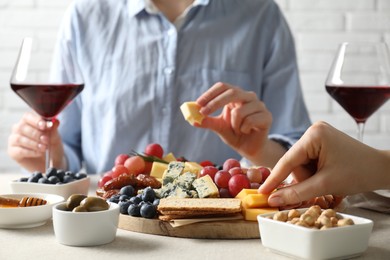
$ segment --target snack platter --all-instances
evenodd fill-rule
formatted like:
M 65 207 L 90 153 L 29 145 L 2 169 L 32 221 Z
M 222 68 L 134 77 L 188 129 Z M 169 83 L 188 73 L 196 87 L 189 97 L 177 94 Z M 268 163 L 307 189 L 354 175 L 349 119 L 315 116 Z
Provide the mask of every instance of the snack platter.
M 185 225 L 178 227 L 173 227 L 169 221 L 164 221 L 157 219 L 149 219 L 134 217 L 128 215 L 120 214 L 119 219 L 118 228 L 134 232 L 164 236 L 186 238 L 209 239 L 257 239 L 260 237 L 258 223 L 254 221 L 236 220 L 232 220 L 214 221 L 193 223 L 189 225 Z

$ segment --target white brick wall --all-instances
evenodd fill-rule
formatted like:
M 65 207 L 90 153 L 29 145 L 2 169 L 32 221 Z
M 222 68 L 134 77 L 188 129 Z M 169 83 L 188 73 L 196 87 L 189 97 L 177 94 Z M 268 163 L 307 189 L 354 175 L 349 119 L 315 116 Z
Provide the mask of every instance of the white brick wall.
M 295 37 L 302 84 L 305 99 L 313 121 L 324 120 L 353 136 L 356 136 L 356 125 L 350 116 L 336 103 L 329 97 L 325 90 L 324 83 L 333 56 L 338 44 L 343 41 L 357 41 L 361 40 L 376 41 L 384 40 L 390 43 L 390 0 L 276 0 L 286 16 Z M 8 156 L 6 151 L 8 135 L 12 126 L 28 108 L 10 89 L 8 82 L 21 39 L 27 35 L 37 36 L 41 41 L 42 53 L 48 57 L 51 53 L 57 30 L 63 13 L 67 5 L 73 0 L 0 0 L 0 172 L 19 170 L 17 166 Z M 383 149 L 390 149 L 390 101 L 368 120 L 365 135 L 365 142 L 375 147 Z

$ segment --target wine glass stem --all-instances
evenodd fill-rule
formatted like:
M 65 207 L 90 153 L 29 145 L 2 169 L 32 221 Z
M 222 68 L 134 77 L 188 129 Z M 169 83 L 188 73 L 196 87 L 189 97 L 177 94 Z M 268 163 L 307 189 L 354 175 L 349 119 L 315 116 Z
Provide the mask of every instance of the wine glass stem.
M 360 142 L 363 142 L 363 138 L 365 123 L 363 122 L 358 122 L 357 125 L 358 128 L 357 137 Z
M 50 150 L 51 144 L 51 130 L 49 130 L 47 136 L 48 134 L 48 148 L 46 149 L 45 162 L 45 169 L 49 169 L 47 168 L 51 167 L 51 148 Z M 54 125 L 53 124 L 52 120 L 46 120 L 46 124 L 48 129 L 52 129 L 50 128 Z

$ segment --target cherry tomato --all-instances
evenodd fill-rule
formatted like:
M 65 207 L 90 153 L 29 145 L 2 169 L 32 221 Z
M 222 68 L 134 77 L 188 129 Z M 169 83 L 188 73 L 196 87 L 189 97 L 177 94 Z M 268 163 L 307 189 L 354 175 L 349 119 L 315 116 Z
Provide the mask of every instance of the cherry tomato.
M 206 160 L 199 163 L 202 167 L 210 166 L 214 166 L 214 163 L 210 162 L 212 161 Z

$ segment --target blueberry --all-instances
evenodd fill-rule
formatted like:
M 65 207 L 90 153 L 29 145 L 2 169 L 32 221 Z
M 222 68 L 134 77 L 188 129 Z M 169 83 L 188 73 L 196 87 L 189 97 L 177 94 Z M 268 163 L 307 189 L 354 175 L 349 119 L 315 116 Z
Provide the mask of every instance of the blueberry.
M 153 205 L 157 207 L 159 205 L 160 201 L 160 199 L 159 198 L 155 198 L 152 204 Z
M 131 198 L 129 196 L 124 194 L 125 195 L 121 195 L 119 198 L 119 201 L 127 201 Z
M 146 202 L 150 202 L 152 203 L 154 201 L 155 197 L 155 191 L 150 187 L 148 187 L 144 189 L 142 193 L 142 200 Z
M 140 197 L 136 196 L 132 197 L 131 197 L 129 201 L 130 201 L 134 204 L 139 204 L 142 200 Z
M 145 218 L 151 219 L 155 217 L 157 214 L 157 212 L 156 207 L 151 204 L 148 203 L 144 203 L 141 207 L 140 212 L 141 216 Z
M 63 180 L 65 175 L 65 171 L 61 169 L 58 169 L 56 174 L 58 178 L 59 178 L 62 183 Z
M 38 183 L 45 184 L 50 184 L 50 181 L 45 177 L 41 177 L 38 181 Z
M 59 179 L 57 176 L 50 176 L 48 179 L 48 180 L 51 184 L 55 184 L 61 181 Z
M 52 176 L 57 176 L 57 169 L 53 167 L 50 167 L 46 169 L 46 174 L 45 172 L 46 178 L 50 179 L 49 178 Z
M 65 176 L 69 176 L 73 178 L 74 180 L 75 178 L 75 173 L 74 173 L 71 171 L 66 171 L 65 174 Z
M 65 183 L 69 183 L 74 181 L 75 180 L 72 176 L 68 175 L 65 175 L 63 179 L 64 184 Z
M 77 173 L 74 175 L 75 179 L 79 180 L 87 177 L 87 174 L 85 173 Z
M 129 185 L 122 187 L 119 192 L 119 194 L 124 195 L 128 195 L 126 196 L 133 197 L 135 194 L 135 190 L 133 186 Z
M 27 177 L 22 177 L 17 181 L 22 182 L 27 182 L 29 178 Z
M 139 217 L 141 216 L 140 213 L 140 206 L 135 204 L 130 204 L 128 208 L 128 214 L 131 216 Z
M 127 216 L 128 212 L 128 209 L 129 207 L 132 203 L 129 201 L 122 201 L 118 203 L 121 215 L 122 214 L 126 214 Z
M 27 182 L 36 182 L 34 183 L 38 182 L 39 179 L 43 177 L 43 174 L 40 172 L 35 172 L 28 178 Z

